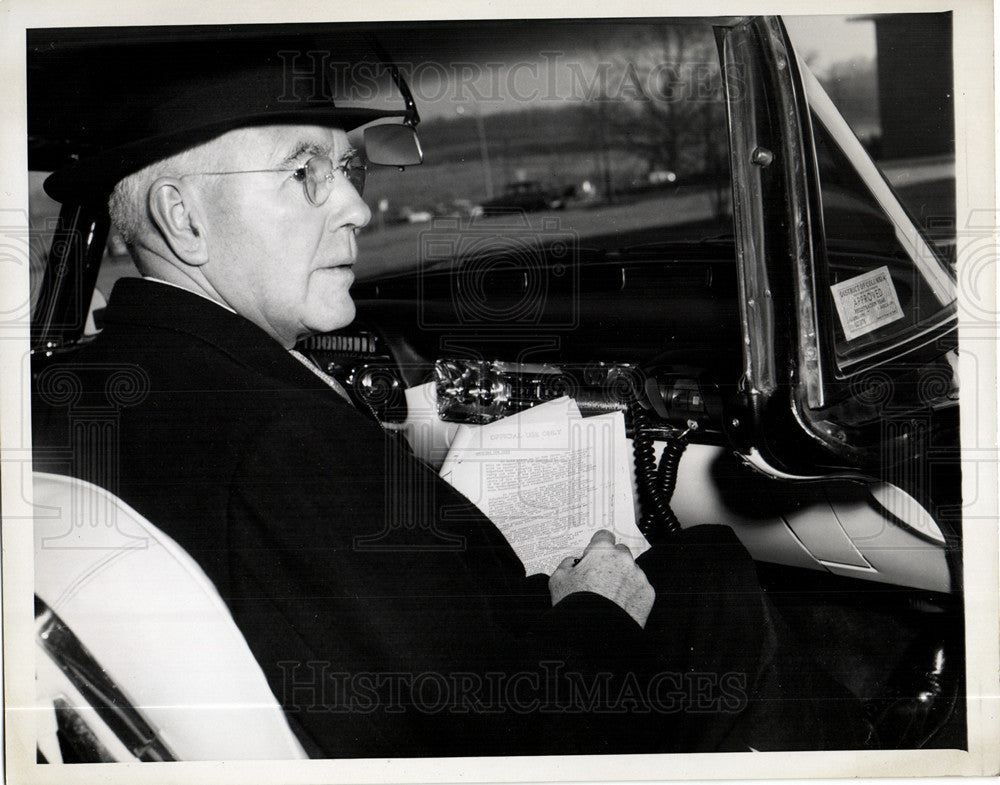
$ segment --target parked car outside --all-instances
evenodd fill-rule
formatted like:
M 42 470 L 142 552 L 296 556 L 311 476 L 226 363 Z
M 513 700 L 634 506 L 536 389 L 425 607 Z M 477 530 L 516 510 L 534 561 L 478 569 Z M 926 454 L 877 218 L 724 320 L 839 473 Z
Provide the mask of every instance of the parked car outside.
M 518 181 L 507 184 L 501 195 L 482 204 L 482 210 L 484 215 L 499 214 L 512 211 L 531 212 L 560 209 L 565 205 L 564 199 L 565 195 L 563 191 L 545 188 L 542 183 L 535 181 Z

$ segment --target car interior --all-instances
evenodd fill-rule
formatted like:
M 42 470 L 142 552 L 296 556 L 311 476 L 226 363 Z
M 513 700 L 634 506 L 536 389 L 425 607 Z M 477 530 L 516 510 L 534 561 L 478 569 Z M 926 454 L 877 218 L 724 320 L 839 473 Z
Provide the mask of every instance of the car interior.
M 633 449 L 634 506 L 647 539 L 668 541 L 673 528 L 715 522 L 731 526 L 756 561 L 761 583 L 809 655 L 863 702 L 882 748 L 964 748 L 964 643 L 954 298 L 947 258 L 910 214 L 853 136 L 794 51 L 778 20 L 731 19 L 502 22 L 204 28 L 29 30 L 27 49 L 32 241 L 32 375 L 38 386 L 53 358 L 66 358 L 100 331 L 101 312 L 116 279 L 137 275 L 101 204 L 56 204 L 41 191 L 44 176 L 100 140 L 73 137 L 65 106 L 99 117 L 107 79 L 140 48 L 154 58 L 180 44 L 210 55 L 279 43 L 293 53 L 332 51 L 346 33 L 370 54 L 345 55 L 343 72 L 371 89 L 345 98 L 401 108 L 419 136 L 423 162 L 406 166 L 370 164 L 366 197 L 374 216 L 360 236 L 353 325 L 304 340 L 299 347 L 384 423 L 406 434 L 418 457 L 439 468 L 458 425 L 485 424 L 568 393 L 585 415 L 622 410 Z M 48 708 L 38 754 L 46 761 L 304 756 L 217 595 L 184 551 L 108 493 L 59 480 L 74 456 L 36 455 L 35 522 L 39 702 Z M 161 615 L 176 625 L 155 634 L 187 647 L 191 638 L 156 598 L 129 596 L 130 609 L 108 599 L 155 555 L 168 555 L 163 581 L 197 596 L 197 622 L 218 638 L 229 675 L 168 672 L 160 661 L 138 673 L 115 660 L 116 640 L 140 638 L 133 629 Z M 854 337 L 837 309 L 836 287 L 884 272 L 899 302 L 892 322 Z M 143 543 L 104 565 L 108 583 L 79 581 L 96 568 L 51 543 L 86 529 L 71 517 L 96 509 L 118 522 L 103 534 Z M 188 727 L 175 716 L 190 702 L 190 677 L 218 684 L 217 707 Z M 254 729 L 241 738 L 196 729 L 226 714 L 227 722 Z M 31 406 L 69 405 L 49 383 Z M 63 77 L 82 67 L 92 74 L 83 93 Z M 792 139 L 782 101 L 796 108 Z M 100 505 L 83 504 L 81 493 L 97 493 Z

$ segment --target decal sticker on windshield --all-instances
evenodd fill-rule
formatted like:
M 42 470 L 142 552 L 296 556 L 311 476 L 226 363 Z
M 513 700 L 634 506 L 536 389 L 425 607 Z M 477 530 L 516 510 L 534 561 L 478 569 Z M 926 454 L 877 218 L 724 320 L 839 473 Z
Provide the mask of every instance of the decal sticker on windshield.
M 830 286 L 846 340 L 851 341 L 903 317 L 903 312 L 887 266 L 879 268 Z

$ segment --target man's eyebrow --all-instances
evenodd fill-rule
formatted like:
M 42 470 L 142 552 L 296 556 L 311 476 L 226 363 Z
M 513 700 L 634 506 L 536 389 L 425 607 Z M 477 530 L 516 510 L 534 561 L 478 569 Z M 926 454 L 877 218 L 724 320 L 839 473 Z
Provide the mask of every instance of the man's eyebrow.
M 310 158 L 316 155 L 329 154 L 330 149 L 314 142 L 302 142 L 297 144 L 293 151 L 280 162 L 279 166 L 284 167 L 300 161 L 304 158 Z
M 280 162 L 279 167 L 284 168 L 293 164 L 312 157 L 316 155 L 331 155 L 331 151 L 329 147 L 312 142 L 302 142 L 295 147 L 293 152 L 288 155 Z M 339 161 L 345 161 L 358 154 L 359 150 L 353 146 L 343 152 L 339 157 Z

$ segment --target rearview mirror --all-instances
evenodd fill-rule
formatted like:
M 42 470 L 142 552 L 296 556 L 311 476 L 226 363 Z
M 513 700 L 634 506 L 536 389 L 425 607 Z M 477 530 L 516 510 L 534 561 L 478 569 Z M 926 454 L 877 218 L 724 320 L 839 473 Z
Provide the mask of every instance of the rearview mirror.
M 421 164 L 423 155 L 421 147 L 414 128 L 408 125 L 394 124 L 385 124 L 370 127 L 364 130 L 364 139 L 365 155 L 368 161 L 374 164 L 397 166 L 409 166 Z

